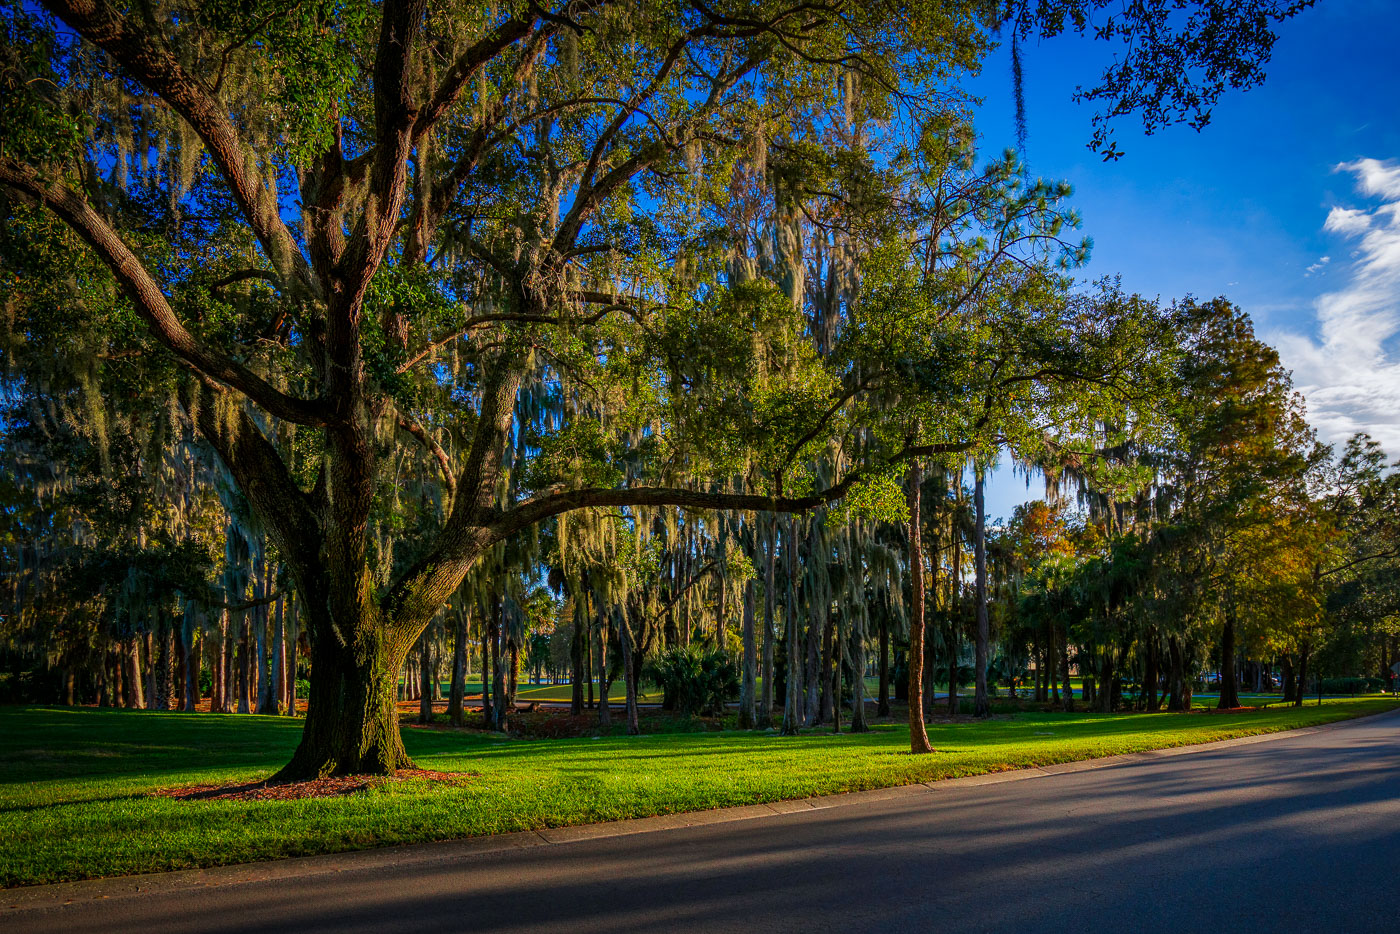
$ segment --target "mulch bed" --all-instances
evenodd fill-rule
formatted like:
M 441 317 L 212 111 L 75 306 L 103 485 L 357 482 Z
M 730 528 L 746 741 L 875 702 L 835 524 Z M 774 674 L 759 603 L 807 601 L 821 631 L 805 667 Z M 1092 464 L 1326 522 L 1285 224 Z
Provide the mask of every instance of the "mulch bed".
M 293 800 L 345 796 L 388 783 L 416 779 L 453 784 L 464 784 L 478 773 L 461 772 L 451 773 L 415 768 L 397 770 L 392 777 L 361 775 L 327 777 L 312 780 L 274 783 L 269 781 L 234 784 L 185 786 L 154 791 L 151 795 L 179 800 L 236 800 L 240 801 Z

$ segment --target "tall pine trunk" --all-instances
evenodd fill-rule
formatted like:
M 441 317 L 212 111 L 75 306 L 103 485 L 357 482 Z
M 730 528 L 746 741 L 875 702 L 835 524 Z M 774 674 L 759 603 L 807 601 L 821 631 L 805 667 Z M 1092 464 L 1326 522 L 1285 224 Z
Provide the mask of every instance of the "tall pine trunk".
M 1219 668 L 1221 684 L 1218 709 L 1234 709 L 1240 706 L 1238 690 L 1238 683 L 1235 660 L 1236 650 L 1236 629 L 1235 608 L 1233 600 L 1229 600 L 1225 615 L 1220 651 L 1221 655 Z
M 743 651 L 739 705 L 739 729 L 754 729 L 757 725 L 757 653 L 755 625 L 756 581 L 752 577 L 745 582 L 743 601 L 742 644 Z
M 988 670 L 990 650 L 989 616 L 987 602 L 987 570 L 985 528 L 985 476 L 982 468 L 978 467 L 975 472 L 974 491 L 975 517 L 974 551 L 975 575 L 976 625 L 975 656 L 976 672 L 974 706 L 974 717 L 987 718 L 991 715 L 988 686 Z
M 465 608 L 459 608 L 456 614 L 456 620 L 451 683 L 449 694 L 448 710 L 449 720 L 454 727 L 464 726 L 464 704 L 468 631 L 467 614 Z
M 800 627 L 797 610 L 798 580 L 797 539 L 797 518 L 794 513 L 789 516 L 785 541 L 785 556 L 787 565 L 785 618 L 786 632 L 786 677 L 784 711 L 781 727 L 781 735 L 797 735 L 803 718 L 801 708 L 803 692 L 802 683 L 802 661 L 799 651 L 799 635 Z
M 907 493 L 909 517 L 908 536 L 908 567 L 911 578 L 910 636 L 908 673 L 909 689 L 908 712 L 912 754 L 926 754 L 934 752 L 929 742 L 923 716 L 923 671 L 925 624 L 925 609 L 923 563 L 921 535 L 921 496 L 922 474 L 920 462 L 916 459 L 909 464 Z M 836 702 L 839 708 L 839 693 Z

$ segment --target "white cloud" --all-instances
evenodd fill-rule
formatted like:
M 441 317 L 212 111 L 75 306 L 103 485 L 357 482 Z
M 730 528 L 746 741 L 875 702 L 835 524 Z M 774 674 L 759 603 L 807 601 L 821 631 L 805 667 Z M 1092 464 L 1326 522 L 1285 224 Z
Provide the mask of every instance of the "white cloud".
M 1364 158 L 1348 163 L 1342 163 L 1335 167 L 1337 171 L 1350 172 L 1357 176 L 1358 188 L 1365 193 L 1391 199 L 1400 199 L 1400 163 L 1395 160 L 1381 160 Z
M 1322 256 L 1318 261 L 1305 269 L 1304 277 L 1308 277 L 1324 269 L 1331 260 L 1331 256 Z
M 1329 213 L 1324 224 L 1324 230 L 1345 235 L 1357 234 L 1365 231 L 1370 226 L 1370 218 L 1366 211 L 1358 209 L 1348 209 L 1334 206 Z
M 1382 203 L 1370 208 L 1332 208 L 1324 224 L 1324 230 L 1355 242 L 1351 263 L 1329 271 L 1345 283 L 1340 289 L 1322 295 L 1315 303 L 1316 336 L 1288 332 L 1271 336 L 1285 365 L 1293 370 L 1295 384 L 1307 397 L 1310 420 L 1325 442 L 1340 443 L 1355 431 L 1366 431 L 1383 444 L 1392 458 L 1400 455 L 1400 162 L 1363 159 L 1337 166 L 1355 176 L 1359 192 L 1382 199 Z M 1308 270 L 1314 272 L 1326 263 L 1321 262 Z

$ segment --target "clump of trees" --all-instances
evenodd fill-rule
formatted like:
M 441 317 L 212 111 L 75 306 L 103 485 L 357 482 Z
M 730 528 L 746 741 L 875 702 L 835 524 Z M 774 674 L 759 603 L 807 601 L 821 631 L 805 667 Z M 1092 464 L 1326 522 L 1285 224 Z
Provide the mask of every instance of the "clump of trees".
M 340 3 L 118 6 L 57 0 L 0 12 L 0 189 L 4 388 L 6 638 L 10 663 L 61 681 L 65 697 L 128 702 L 182 684 L 186 707 L 209 671 L 220 709 L 293 710 L 299 671 L 310 678 L 304 737 L 284 777 L 386 771 L 407 765 L 395 705 L 416 692 L 424 717 L 450 668 L 449 715 L 461 722 L 468 665 L 479 666 L 487 722 L 505 728 L 522 667 L 569 669 L 578 710 L 597 681 L 599 721 L 609 722 L 608 685 L 623 679 L 629 729 L 647 662 L 695 641 L 740 655 L 739 722 L 786 731 L 839 719 L 849 690 L 851 730 L 866 728 L 865 671 L 878 670 L 881 713 L 901 658 L 917 748 L 939 665 L 956 689 L 969 640 L 981 714 L 998 664 L 1011 673 L 1025 654 L 1094 668 L 1108 688 L 1137 652 L 1121 633 L 1151 615 L 1174 672 L 1194 662 L 1215 619 L 1238 641 L 1269 630 L 1242 562 L 1285 559 L 1314 589 L 1278 584 L 1266 605 L 1313 600 L 1318 628 L 1340 613 L 1374 634 L 1384 601 L 1363 586 L 1325 607 L 1321 587 L 1372 573 L 1392 534 L 1369 497 L 1389 482 L 1364 442 L 1331 485 L 1265 354 L 1227 306 L 1168 308 L 1068 278 L 1086 252 L 1065 184 L 1031 178 L 1018 155 L 978 153 L 961 83 L 997 42 L 1086 30 L 1108 1 L 822 5 L 746 0 L 726 4 Z M 1114 12 L 1095 34 L 1127 40 L 1123 57 L 1086 96 L 1108 117 L 1139 112 L 1149 126 L 1204 119 L 1222 91 L 1255 83 L 1290 3 L 1258 2 L 1248 11 L 1154 0 Z M 984 471 L 1005 450 L 1080 489 L 1099 537 L 1065 550 L 1060 585 L 1038 556 L 1012 560 L 981 508 Z M 1277 645 L 1305 675 L 1326 641 L 1310 628 Z M 1239 412 L 1209 403 L 1238 389 Z M 1116 156 L 1106 122 L 1094 145 Z

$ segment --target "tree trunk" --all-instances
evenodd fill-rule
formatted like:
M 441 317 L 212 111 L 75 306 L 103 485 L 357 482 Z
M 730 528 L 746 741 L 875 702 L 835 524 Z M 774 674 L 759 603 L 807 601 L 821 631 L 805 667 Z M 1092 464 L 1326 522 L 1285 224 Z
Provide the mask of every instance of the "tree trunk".
M 976 617 L 975 662 L 976 666 L 974 708 L 974 717 L 987 718 L 991 715 L 988 686 L 988 670 L 990 650 L 989 616 L 987 602 L 987 571 L 985 529 L 985 478 L 983 469 L 979 467 L 975 470 L 974 493 L 975 519 L 974 548 Z
M 797 608 L 798 581 L 797 538 L 797 516 L 790 513 L 784 543 L 787 568 L 785 617 L 786 635 L 786 677 L 784 711 L 781 727 L 781 734 L 787 736 L 797 735 L 802 722 L 802 660 L 799 650 L 799 626 Z
M 300 743 L 291 761 L 274 778 L 281 780 L 296 780 L 333 775 L 371 774 L 386 775 L 413 765 L 402 745 L 397 716 L 397 677 L 403 666 L 408 648 L 395 646 L 377 627 L 342 627 L 339 631 L 353 633 L 357 639 L 346 646 L 333 637 L 313 637 L 311 665 L 316 675 L 312 680 L 306 720 Z M 311 632 L 328 634 L 335 631 L 329 624 L 314 627 Z
M 239 627 L 239 637 L 236 652 L 237 681 L 236 690 L 237 712 L 241 714 L 251 713 L 250 695 L 253 670 L 250 650 L 251 632 L 250 613 L 244 612 Z
M 455 638 L 453 656 L 451 685 L 449 695 L 448 710 L 449 720 L 454 727 L 464 726 L 464 703 L 468 630 L 467 615 L 464 608 L 459 608 L 456 617 Z
M 286 637 L 284 597 L 279 595 L 275 601 L 273 615 L 274 620 L 271 653 L 271 681 L 269 695 L 269 708 L 267 712 L 276 715 L 281 715 L 284 711 L 286 679 Z
M 572 716 L 580 716 L 584 710 L 584 674 L 585 670 L 584 657 L 585 653 L 584 642 L 586 635 L 586 627 L 579 622 L 581 614 L 576 607 L 573 637 L 571 641 L 570 659 L 571 663 L 571 702 L 570 711 Z M 575 597 L 576 601 L 583 598 Z
M 423 724 L 431 724 L 433 716 L 433 696 L 432 683 L 434 668 L 431 661 L 433 626 L 425 629 L 420 639 L 420 681 L 418 723 Z
M 1291 653 L 1285 653 L 1282 662 L 1282 682 L 1283 702 L 1288 703 L 1294 701 L 1298 693 Z
M 866 609 L 863 605 L 853 611 L 849 647 L 850 665 L 853 673 L 852 688 L 852 711 L 850 732 L 855 733 L 870 732 L 865 709 L 865 672 L 867 659 L 865 651 L 866 631 Z
M 764 582 L 765 601 L 761 695 L 756 720 L 757 727 L 766 729 L 771 726 L 775 692 L 774 644 L 776 636 L 776 517 L 768 516 L 766 520 L 767 525 Z
M 631 621 L 625 617 L 619 619 L 619 632 L 623 663 L 623 672 L 625 692 L 626 730 L 629 735 L 640 735 L 635 658 Z M 640 618 L 640 607 L 633 617 Z
M 909 516 L 908 539 L 908 566 L 911 577 L 910 640 L 908 658 L 909 704 L 908 709 L 911 749 L 912 754 L 928 754 L 934 752 L 929 742 L 923 716 L 923 671 L 925 611 L 922 546 L 921 539 L 921 495 L 922 473 L 920 463 L 916 459 L 910 462 L 907 491 Z M 839 708 L 839 693 L 836 702 Z
M 1063 710 L 1067 712 L 1075 712 L 1074 694 L 1071 679 L 1071 668 L 1067 630 L 1062 628 L 1059 633 L 1059 658 L 1062 684 Z
M 483 724 L 489 730 L 494 722 L 493 699 L 493 683 L 492 676 L 495 670 L 492 658 L 492 646 L 496 625 L 495 600 L 488 600 L 485 619 L 481 628 L 481 679 Z
M 889 618 L 888 613 L 882 610 L 880 617 L 879 632 L 879 681 L 877 703 L 877 716 L 883 718 L 890 717 L 890 645 Z
M 834 706 L 832 695 L 833 681 L 832 673 L 834 632 L 829 600 L 823 597 L 819 610 L 820 614 L 822 634 L 822 650 L 820 666 L 820 693 L 818 701 L 818 722 L 824 723 L 831 718 Z
M 742 635 L 743 650 L 738 723 L 740 729 L 754 729 L 757 725 L 757 680 L 756 676 L 757 660 L 757 652 L 755 626 L 756 581 L 752 577 L 744 583 Z
M 286 603 L 286 623 L 287 631 L 285 657 L 286 673 L 285 697 L 286 701 L 286 715 L 293 717 L 297 716 L 297 691 L 299 648 L 299 607 L 295 592 L 291 592 L 288 596 Z
M 499 595 L 494 603 L 493 614 L 494 622 L 490 645 L 492 669 L 492 728 L 500 733 L 508 730 L 509 708 L 510 700 L 508 696 L 506 670 L 508 652 L 505 649 L 504 614 L 505 600 Z
M 611 725 L 610 696 L 610 683 L 608 676 L 607 651 L 609 628 L 606 615 L 600 614 L 598 622 L 596 661 L 599 690 L 598 699 L 598 728 L 609 729 Z
M 1159 653 L 1155 628 L 1149 627 L 1147 633 L 1145 649 L 1145 672 L 1143 681 L 1144 697 L 1144 709 L 1150 712 L 1157 712 L 1160 708 L 1160 700 L 1158 692 L 1159 670 Z
M 184 680 L 184 693 L 182 709 L 187 712 L 195 712 L 200 696 L 201 655 L 196 643 L 196 634 L 199 630 L 198 617 L 195 611 L 188 604 L 184 612 L 182 648 L 182 660 L 185 673 Z
M 1295 697 L 1292 704 L 1297 707 L 1302 707 L 1307 689 L 1308 664 L 1310 651 L 1310 647 L 1305 644 L 1298 651 L 1297 679 Z
M 128 708 L 140 709 L 145 707 L 145 700 L 143 690 L 143 680 L 140 661 L 140 648 L 141 638 L 139 634 L 131 637 L 128 642 L 127 659 L 127 665 L 125 671 L 125 701 Z
M 1218 709 L 1234 709 L 1239 707 L 1238 682 L 1235 664 L 1236 646 L 1236 632 L 1235 609 L 1232 599 L 1226 609 L 1221 645 L 1220 674 L 1221 683 Z
M 1169 693 L 1168 710 L 1178 712 L 1190 711 L 1191 706 L 1191 683 L 1186 658 L 1186 649 L 1175 635 L 1168 637 L 1169 671 Z

